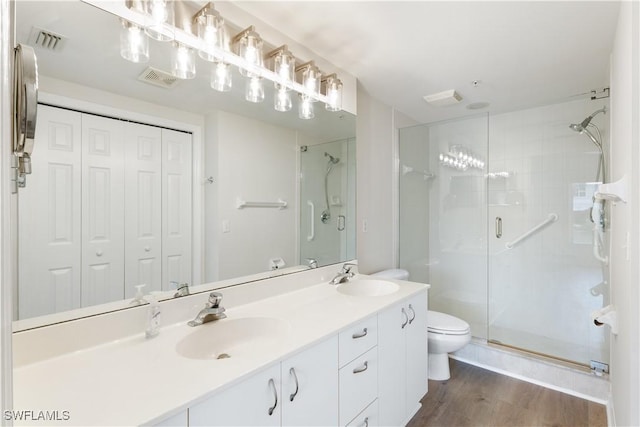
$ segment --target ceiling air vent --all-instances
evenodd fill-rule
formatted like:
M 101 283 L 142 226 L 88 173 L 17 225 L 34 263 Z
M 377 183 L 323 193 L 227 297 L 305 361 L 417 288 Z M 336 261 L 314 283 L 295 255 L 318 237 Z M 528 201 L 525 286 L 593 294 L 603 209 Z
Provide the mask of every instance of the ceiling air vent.
M 174 76 L 166 72 L 152 67 L 148 67 L 138 78 L 138 80 L 151 84 L 165 88 L 171 88 L 177 83 L 178 79 Z
M 67 38 L 59 34 L 50 31 L 35 27 L 33 27 L 29 39 L 29 44 L 36 47 L 45 49 L 53 51 L 59 51 L 63 48 Z

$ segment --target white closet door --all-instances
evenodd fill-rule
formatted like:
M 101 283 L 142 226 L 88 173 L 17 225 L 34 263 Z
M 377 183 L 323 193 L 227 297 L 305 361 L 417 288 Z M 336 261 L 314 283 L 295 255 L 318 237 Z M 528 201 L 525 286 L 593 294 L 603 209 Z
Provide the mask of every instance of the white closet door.
M 81 283 L 81 214 L 80 189 L 81 157 L 81 114 L 72 111 L 39 105 L 34 149 L 32 159 L 32 174 L 27 176 L 27 187 L 21 189 L 18 196 L 19 210 L 19 237 L 18 318 L 23 319 L 72 309 L 80 307 Z
M 135 296 L 135 285 L 146 284 L 145 292 L 161 290 L 162 260 L 161 188 L 162 180 L 161 169 L 162 151 L 161 128 L 133 123 L 127 123 L 125 127 L 125 227 L 125 297 L 129 298 Z
M 82 119 L 83 162 L 82 169 L 82 262 L 83 267 L 82 282 L 82 306 L 88 306 L 124 299 L 124 160 L 123 156 L 124 128 L 125 122 L 113 119 L 83 114 Z
M 162 225 L 163 245 L 162 252 L 163 260 L 162 289 L 169 290 L 171 281 L 191 283 L 191 267 L 192 203 L 192 141 L 191 134 L 166 129 L 162 129 L 163 166 L 162 200 Z

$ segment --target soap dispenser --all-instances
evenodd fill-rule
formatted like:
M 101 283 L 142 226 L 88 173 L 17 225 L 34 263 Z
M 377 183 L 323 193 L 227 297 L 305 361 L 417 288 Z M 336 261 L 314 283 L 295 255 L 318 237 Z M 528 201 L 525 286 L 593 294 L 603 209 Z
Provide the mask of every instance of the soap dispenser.
M 151 292 L 148 297 L 149 301 L 148 315 L 147 322 L 147 326 L 145 330 L 145 334 L 146 338 L 152 338 L 158 335 L 160 327 L 161 319 L 161 313 L 160 306 L 158 300 L 158 296 L 159 292 Z
M 130 303 L 130 305 L 139 305 L 146 304 L 147 302 L 144 298 L 144 294 L 143 290 L 146 285 L 146 284 L 135 285 L 136 291 L 136 293 Z

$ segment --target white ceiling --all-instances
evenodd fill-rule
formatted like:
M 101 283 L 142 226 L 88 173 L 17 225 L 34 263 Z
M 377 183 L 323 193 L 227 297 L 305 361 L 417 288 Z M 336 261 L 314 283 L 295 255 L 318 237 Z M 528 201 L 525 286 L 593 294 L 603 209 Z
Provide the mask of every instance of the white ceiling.
M 609 57 L 616 27 L 619 3 L 611 1 L 539 1 L 535 2 L 515 1 L 492 2 L 482 1 L 461 2 L 457 1 L 369 1 L 365 2 L 335 1 L 241 1 L 239 6 L 338 66 L 353 74 L 371 95 L 420 122 L 426 122 L 472 114 L 465 106 L 475 102 L 490 102 L 490 107 L 481 111 L 501 112 L 565 100 L 608 85 Z M 422 96 L 454 88 L 464 99 L 460 104 L 448 107 L 432 107 L 423 100 Z M 481 81 L 476 88 L 471 82 L 475 80 Z
M 373 96 L 420 122 L 428 122 L 476 113 L 465 108 L 471 102 L 490 102 L 490 107 L 481 111 L 500 112 L 566 100 L 608 85 L 609 60 L 619 7 L 617 2 L 572 1 L 568 2 L 542 1 L 538 2 L 378 1 L 359 2 L 339 1 L 241 1 L 233 4 L 258 18 L 255 23 L 258 33 L 263 21 L 358 78 L 362 86 Z M 193 112 L 204 113 L 213 109 L 222 109 L 297 128 L 310 134 L 338 135 L 340 127 L 353 126 L 352 119 L 336 124 L 338 114 L 319 111 L 315 121 L 300 121 L 295 111 L 285 114 L 273 111 L 269 93 L 263 105 L 244 102 L 242 82 L 238 80 L 233 94 L 220 94 L 209 89 L 207 63 L 198 59 L 198 75 L 194 81 L 182 81 L 170 91 L 138 82 L 136 78 L 147 66 L 127 62 L 119 57 L 119 24 L 116 18 L 78 1 L 40 2 L 22 0 L 17 2 L 17 38 L 22 42 L 27 41 L 32 25 L 67 35 L 69 39 L 62 54 L 36 50 L 42 72 L 50 76 Z M 423 100 L 422 96 L 454 88 L 464 99 L 460 104 L 448 107 L 432 107 Z M 168 70 L 168 45 L 152 42 L 150 65 Z M 471 84 L 474 80 L 481 81 L 477 88 Z

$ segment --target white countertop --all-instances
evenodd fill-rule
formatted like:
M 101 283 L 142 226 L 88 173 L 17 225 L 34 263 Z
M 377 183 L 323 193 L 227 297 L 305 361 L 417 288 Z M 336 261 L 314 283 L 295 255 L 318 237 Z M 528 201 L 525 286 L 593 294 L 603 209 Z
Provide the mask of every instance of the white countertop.
M 16 422 L 15 425 L 133 425 L 152 424 L 181 411 L 254 373 L 331 335 L 389 306 L 428 288 L 428 285 L 402 281 L 393 281 L 401 286 L 397 292 L 385 296 L 367 297 L 348 296 L 337 292 L 335 287 L 324 283 L 227 309 L 227 319 L 218 322 L 248 317 L 266 317 L 282 319 L 288 326 L 288 333 L 276 344 L 263 348 L 257 347 L 252 353 L 219 360 L 202 360 L 186 358 L 176 352 L 176 344 L 184 337 L 209 327 L 212 323 L 190 328 L 185 321 L 162 327 L 158 336 L 147 340 L 142 333 L 71 353 L 63 354 L 13 369 L 14 410 L 51 411 L 68 411 L 69 421 Z

